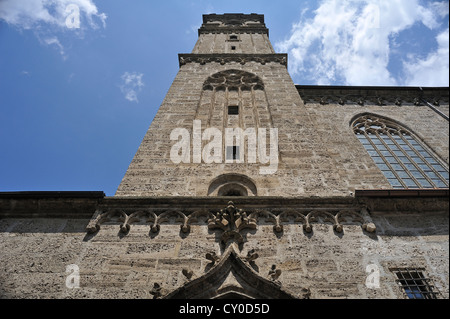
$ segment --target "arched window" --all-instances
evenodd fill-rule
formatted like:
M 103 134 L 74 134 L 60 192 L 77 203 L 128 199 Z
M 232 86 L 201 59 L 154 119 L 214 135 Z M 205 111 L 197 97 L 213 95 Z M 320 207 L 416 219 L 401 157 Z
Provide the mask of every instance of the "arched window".
M 363 145 L 376 164 L 381 170 L 393 188 L 449 188 L 449 169 L 436 156 L 409 131 L 392 121 L 372 115 L 366 115 L 358 118 L 352 123 L 353 130 L 359 140 Z
M 249 178 L 242 174 L 228 173 L 230 174 L 223 174 L 218 176 L 212 180 L 209 186 L 208 192 L 208 196 L 257 196 L 257 191 L 255 183 Z

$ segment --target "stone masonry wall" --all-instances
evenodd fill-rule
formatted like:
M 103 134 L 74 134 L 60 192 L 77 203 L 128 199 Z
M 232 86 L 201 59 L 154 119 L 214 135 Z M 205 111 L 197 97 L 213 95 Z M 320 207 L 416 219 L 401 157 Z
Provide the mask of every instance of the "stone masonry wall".
M 41 218 L 0 219 L 0 298 L 154 298 L 150 292 L 155 282 L 161 284 L 163 296 L 188 281 L 181 271 L 187 269 L 193 271 L 193 280 L 204 274 L 210 261 L 204 257 L 207 252 L 223 253 L 218 241 L 218 230 L 211 230 L 203 223 L 192 225 L 189 234 L 180 233 L 180 226 L 169 222 L 161 225 L 159 233 L 152 233 L 148 224 L 142 223 L 133 224 L 128 234 L 119 233 L 120 222 L 116 220 L 102 224 L 101 229 L 95 234 L 86 234 L 87 219 Z M 283 272 L 278 279 L 285 290 L 298 296 L 303 288 L 310 288 L 312 298 L 405 298 L 397 283 L 390 267 L 423 267 L 443 297 L 449 298 L 449 286 L 448 212 L 406 213 L 380 211 L 371 215 L 377 227 L 376 233 L 370 234 L 363 231 L 360 224 L 345 224 L 342 233 L 336 233 L 331 225 L 319 221 L 313 225 L 313 232 L 305 233 L 300 224 L 293 220 L 286 222 L 282 233 L 275 233 L 271 224 L 260 223 L 257 229 L 243 231 L 245 240 L 241 252 L 244 257 L 250 249 L 255 249 L 259 256 L 255 261 L 255 268 L 261 276 L 269 278 L 268 274 L 272 264 Z M 72 272 L 66 272 L 66 267 L 72 264 L 79 266 L 80 288 L 69 289 L 65 281 Z M 366 283 L 368 265 L 376 266 L 380 274 L 380 288 L 368 289 Z
M 424 106 L 405 105 L 401 106 L 392 105 L 367 105 L 361 106 L 355 103 L 343 105 L 336 103 L 324 105 L 317 103 L 306 103 L 307 112 L 317 128 L 316 133 L 326 146 L 329 155 L 333 160 L 333 172 L 337 178 L 344 179 L 350 193 L 357 189 L 369 189 L 390 188 L 390 184 L 384 181 L 381 173 L 363 146 L 356 138 L 351 127 L 351 121 L 361 114 L 368 113 L 389 118 L 412 130 L 422 143 L 430 147 L 435 153 L 448 167 L 449 155 L 449 126 L 448 121 L 438 115 L 432 110 Z M 448 104 L 440 107 L 440 110 L 448 111 Z M 324 187 L 331 185 L 327 183 Z

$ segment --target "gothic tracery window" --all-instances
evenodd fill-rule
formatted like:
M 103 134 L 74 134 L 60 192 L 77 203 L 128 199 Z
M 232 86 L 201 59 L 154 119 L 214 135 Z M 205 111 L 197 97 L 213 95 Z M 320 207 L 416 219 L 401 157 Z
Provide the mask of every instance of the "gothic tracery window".
M 438 158 L 409 131 L 394 122 L 371 115 L 365 115 L 355 120 L 352 124 L 353 130 L 359 140 L 363 145 L 369 154 L 388 180 L 392 187 L 400 189 L 413 188 L 449 188 L 449 171 L 445 164 L 440 162 Z

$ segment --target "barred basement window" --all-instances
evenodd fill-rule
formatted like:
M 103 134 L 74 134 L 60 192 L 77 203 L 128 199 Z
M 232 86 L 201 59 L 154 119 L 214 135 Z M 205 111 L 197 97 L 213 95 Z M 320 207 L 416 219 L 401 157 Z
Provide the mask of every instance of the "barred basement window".
M 410 299 L 438 299 L 440 294 L 435 287 L 430 279 L 426 277 L 423 272 L 424 268 L 394 268 L 390 270 L 398 277 L 396 281 L 403 290 L 406 297 Z
M 403 189 L 412 188 L 449 188 L 449 170 L 430 150 L 416 139 L 412 133 L 394 122 L 371 115 L 366 115 L 355 120 L 352 125 L 354 132 L 376 164 L 381 170 L 393 188 Z

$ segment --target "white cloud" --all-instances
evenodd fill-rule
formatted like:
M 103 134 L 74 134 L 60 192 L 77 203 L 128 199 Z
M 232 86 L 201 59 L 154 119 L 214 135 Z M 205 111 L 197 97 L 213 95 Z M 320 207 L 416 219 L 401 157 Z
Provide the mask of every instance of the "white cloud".
M 408 60 L 403 63 L 406 75 L 405 84 L 409 86 L 449 86 L 449 27 L 446 30 L 438 35 L 436 39 L 438 43 L 438 50 L 430 53 L 425 59 L 421 59 L 411 55 Z
M 95 29 L 99 28 L 99 22 L 104 28 L 106 25 L 106 13 L 100 13 L 92 0 L 0 0 L 0 19 L 11 25 L 24 30 L 32 30 L 42 44 L 56 47 L 65 60 L 67 57 L 63 44 L 59 40 L 57 35 L 61 32 L 70 31 L 79 37 L 83 37 L 83 32 L 89 29 Z
M 43 24 L 47 24 L 56 27 L 67 28 L 66 20 L 70 12 L 65 9 L 75 6 L 79 9 L 82 18 L 86 19 L 87 25 L 92 28 L 98 27 L 94 20 L 100 20 L 104 28 L 107 17 L 105 13 L 99 13 L 95 4 L 90 0 L 2 0 L 0 3 L 0 18 L 8 23 L 24 29 L 31 29 Z
M 65 53 L 65 52 L 64 48 L 60 42 L 57 37 L 50 37 L 52 38 L 47 38 L 43 40 L 45 44 L 49 45 L 53 45 L 54 46 L 58 49 L 60 53 L 63 58 L 64 59 L 68 58 L 67 57 Z
M 132 73 L 126 72 L 121 76 L 122 82 L 120 88 L 126 99 L 132 102 L 138 102 L 137 94 L 139 93 L 144 85 L 143 80 L 142 82 L 143 74 L 141 73 L 134 72 Z
M 391 49 L 390 38 L 420 22 L 430 29 L 439 27 L 437 16 L 446 16 L 442 11 L 446 4 L 441 3 L 427 3 L 427 7 L 420 5 L 418 0 L 324 0 L 313 13 L 313 17 L 305 19 L 306 15 L 302 14 L 300 21 L 294 24 L 289 38 L 284 41 L 275 44 L 277 51 L 288 52 L 290 57 L 290 71 L 292 75 L 315 81 L 319 84 L 330 84 L 337 83 L 347 85 L 402 85 L 399 79 L 395 78 L 388 68 Z M 431 54 L 426 61 L 419 61 L 409 60 L 405 68 L 412 71 L 417 63 L 424 66 L 435 59 L 445 56 L 445 44 L 447 49 L 447 62 L 448 60 L 448 38 L 446 44 L 442 42 L 441 51 L 437 52 L 438 58 Z

